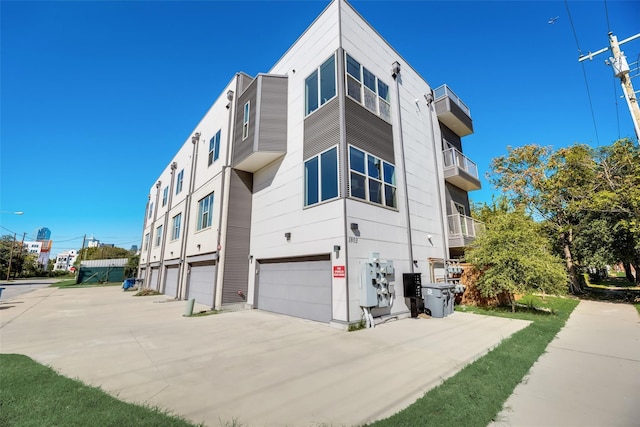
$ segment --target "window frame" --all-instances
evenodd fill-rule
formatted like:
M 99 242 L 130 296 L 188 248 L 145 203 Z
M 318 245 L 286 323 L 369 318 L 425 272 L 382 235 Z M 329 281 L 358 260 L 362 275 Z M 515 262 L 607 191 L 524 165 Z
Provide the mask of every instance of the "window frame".
M 179 239 L 180 237 L 181 221 L 182 213 L 180 212 L 173 217 L 172 224 L 172 233 L 171 240 L 174 241 Z
M 221 130 L 218 130 L 210 140 L 209 142 L 208 161 L 208 166 L 210 166 L 219 158 L 220 148 Z
M 213 222 L 212 219 L 213 215 L 214 192 L 209 193 L 209 194 L 198 201 L 198 209 L 197 224 L 196 231 L 200 231 L 211 227 Z
M 251 107 L 250 106 L 250 100 L 245 103 L 243 110 L 243 120 L 242 135 L 242 139 L 243 141 L 247 139 L 249 135 L 250 112 Z
M 153 215 L 154 202 L 150 202 L 148 214 L 148 219 L 151 219 Z
M 163 225 L 158 225 L 160 226 L 156 227 L 156 235 L 154 240 L 155 242 L 154 247 L 159 247 L 161 243 L 163 232 Z
M 304 171 L 303 188 L 304 203 L 303 204 L 305 208 L 338 199 L 340 196 L 340 185 L 339 174 L 340 154 L 337 146 L 333 146 L 309 158 L 303 162 Z M 332 151 L 335 151 L 335 195 L 331 194 L 325 197 L 324 192 L 323 183 L 327 184 L 327 179 L 323 179 L 323 160 L 323 156 Z M 307 165 L 311 162 L 316 162 L 316 175 L 315 175 L 317 186 L 314 193 L 316 201 L 309 203 L 309 197 L 310 181 L 308 178 Z
M 366 151 L 349 144 L 348 149 L 349 157 L 348 161 L 349 169 L 349 197 L 355 199 L 392 209 L 398 209 L 397 202 L 397 183 L 395 182 L 396 166 L 393 164 L 373 155 Z M 358 169 L 354 168 L 352 158 L 352 151 L 356 151 L 363 155 L 364 161 L 364 172 Z M 353 175 L 364 181 L 363 191 L 364 197 L 353 194 Z M 372 181 L 378 187 L 378 200 L 372 200 Z M 387 204 L 387 187 L 392 191 L 393 199 L 393 204 Z M 379 166 L 376 168 L 377 174 L 374 175 L 370 168 L 371 164 Z M 392 176 L 387 177 L 388 173 Z
M 143 251 L 145 251 L 149 248 L 150 234 L 151 233 L 146 233 L 143 240 Z
M 337 67 L 337 54 L 335 52 L 325 60 L 310 73 L 304 80 L 305 87 L 304 92 L 305 99 L 304 102 L 305 113 L 304 117 L 307 117 L 338 96 L 337 85 L 338 80 Z M 333 87 L 333 94 L 328 98 L 323 99 L 322 82 L 322 78 L 325 74 L 322 72 L 328 62 L 333 61 L 332 73 Z M 309 94 L 307 82 L 314 76 L 315 84 L 315 107 L 311 110 L 309 106 Z
M 377 116 L 389 123 L 391 123 L 390 93 L 388 84 L 382 80 L 375 74 L 365 67 L 349 53 L 345 52 L 345 76 L 346 96 L 363 106 Z M 367 103 L 367 90 L 375 95 L 375 112 Z M 350 92 L 350 80 L 357 84 L 359 87 L 358 95 L 359 99 L 355 98 Z M 349 71 L 349 65 L 353 66 L 354 63 L 359 65 L 359 77 Z M 374 77 L 373 84 L 374 90 L 365 83 L 367 72 L 369 78 Z M 386 97 L 381 96 L 380 84 L 386 86 Z M 386 108 L 381 107 L 381 103 L 385 104 Z M 383 108 L 385 112 L 385 115 L 382 114 Z
M 176 190 L 175 194 L 177 195 L 178 194 L 182 191 L 184 175 L 184 168 L 177 174 Z
M 162 207 L 166 206 L 166 205 L 168 201 L 168 193 L 169 187 L 167 186 L 165 186 L 164 190 L 163 188 L 162 206 Z

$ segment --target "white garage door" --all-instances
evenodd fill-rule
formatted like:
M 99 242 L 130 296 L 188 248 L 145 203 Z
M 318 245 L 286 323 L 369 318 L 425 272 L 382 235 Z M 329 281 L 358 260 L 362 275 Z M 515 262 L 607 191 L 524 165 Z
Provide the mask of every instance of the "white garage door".
M 177 297 L 178 281 L 178 275 L 179 269 L 176 265 L 175 267 L 167 267 L 165 279 L 164 294 L 171 297 Z
M 264 310 L 322 322 L 329 322 L 332 316 L 331 305 L 332 301 L 331 290 L 331 261 L 327 260 L 315 261 L 261 262 L 258 277 L 258 308 Z
M 146 285 L 147 287 L 148 288 L 156 290 L 158 289 L 158 281 L 160 268 L 151 268 L 149 279 L 149 280 Z
M 195 298 L 197 303 L 213 307 L 214 303 L 214 283 L 216 271 L 216 264 L 191 264 L 190 269 L 187 299 Z

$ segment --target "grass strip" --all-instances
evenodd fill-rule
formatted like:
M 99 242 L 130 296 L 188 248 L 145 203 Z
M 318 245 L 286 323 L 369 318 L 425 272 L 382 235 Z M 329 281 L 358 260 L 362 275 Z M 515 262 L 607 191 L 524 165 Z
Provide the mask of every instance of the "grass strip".
M 462 307 L 461 311 L 527 320 L 532 320 L 532 324 L 505 340 L 489 353 L 463 368 L 460 372 L 428 392 L 414 403 L 400 412 L 386 419 L 371 423 L 374 427 L 455 426 L 473 426 L 486 427 L 502 409 L 504 403 L 566 322 L 570 314 L 578 304 L 578 300 L 547 297 L 545 299 L 535 298 L 535 305 L 550 310 L 546 313 L 526 307 L 513 313 L 508 309 L 483 309 L 472 307 Z
M 86 288 L 105 287 L 109 287 L 122 286 L 122 282 L 113 282 L 101 283 L 97 282 L 76 284 L 76 279 L 67 279 L 52 284 L 48 287 L 54 287 L 67 289 L 70 288 Z
M 194 424 L 160 409 L 123 402 L 97 388 L 88 386 L 79 381 L 67 378 L 23 355 L 15 354 L 0 354 L 0 382 L 2 389 L 0 396 L 0 425 L 17 427 L 44 426 L 174 426 L 194 427 Z

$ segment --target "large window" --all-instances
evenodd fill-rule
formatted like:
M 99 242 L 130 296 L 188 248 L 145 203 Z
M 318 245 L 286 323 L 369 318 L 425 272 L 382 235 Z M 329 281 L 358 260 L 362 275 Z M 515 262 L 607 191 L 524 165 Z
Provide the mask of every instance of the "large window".
M 310 159 L 305 162 L 305 206 L 307 206 L 338 197 L 338 167 L 337 148 L 334 147 Z
M 220 147 L 220 143 L 221 131 L 219 130 L 210 140 L 208 158 L 208 165 L 210 166 L 213 162 L 219 158 Z
M 148 249 L 150 236 L 149 233 L 146 233 L 144 237 L 143 246 L 143 250 L 146 251 Z
M 305 116 L 313 112 L 330 100 L 336 96 L 336 78 L 335 55 L 333 55 L 314 71 L 305 81 Z
M 398 207 L 397 206 L 395 166 L 354 147 L 350 146 L 349 160 L 350 168 L 350 193 L 352 197 L 362 199 L 374 203 L 394 208 Z
M 181 213 L 180 213 L 173 217 L 172 234 L 170 239 L 175 240 L 179 239 L 180 235 L 181 221 Z
M 211 227 L 212 223 L 212 214 L 214 197 L 214 193 L 212 193 L 207 196 L 198 202 L 198 219 L 197 230 L 201 230 L 205 228 Z
M 168 186 L 164 188 L 163 193 L 162 204 L 163 208 L 167 203 L 168 199 L 168 192 L 169 190 Z
M 178 173 L 177 177 L 176 190 L 176 195 L 180 193 L 182 189 L 183 183 L 184 173 L 184 169 L 183 169 Z
M 391 122 L 391 117 L 389 91 L 388 85 L 382 81 L 348 54 L 346 56 L 346 70 L 347 94 L 353 99 L 388 122 Z
M 152 218 L 154 205 L 152 201 L 149 206 L 148 217 L 149 219 Z
M 250 101 L 248 101 L 244 106 L 243 124 L 242 133 L 242 139 L 245 140 L 248 136 L 249 132 L 249 128 L 250 106 Z
M 158 228 L 157 226 L 156 232 L 155 245 L 156 247 L 160 246 L 162 239 L 163 230 L 163 226 L 161 224 Z

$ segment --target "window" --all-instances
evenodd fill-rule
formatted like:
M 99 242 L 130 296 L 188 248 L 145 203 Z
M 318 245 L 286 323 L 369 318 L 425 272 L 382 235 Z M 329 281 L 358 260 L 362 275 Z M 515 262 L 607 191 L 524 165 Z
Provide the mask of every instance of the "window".
M 354 147 L 350 146 L 349 158 L 350 168 L 350 192 L 351 196 L 389 207 L 397 208 L 395 166 Z
M 170 239 L 175 240 L 179 239 L 180 235 L 181 219 L 181 213 L 173 217 L 172 235 Z
M 169 190 L 168 186 L 164 188 L 163 193 L 162 204 L 163 208 L 167 203 L 168 197 L 168 190 Z
M 160 246 L 160 245 L 162 238 L 163 231 L 163 227 L 161 224 L 158 228 L 157 226 L 156 232 L 155 245 L 156 247 Z
M 154 205 L 152 201 L 149 206 L 148 217 L 149 219 L 152 218 L 153 213 L 153 209 Z
M 176 195 L 180 193 L 182 189 L 183 183 L 184 173 L 184 169 L 183 169 L 178 173 L 177 177 L 176 190 Z
M 346 56 L 346 74 L 347 92 L 348 96 L 364 106 L 372 112 L 388 122 L 392 121 L 391 120 L 389 90 L 388 86 L 348 54 Z
M 201 230 L 210 227 L 212 224 L 212 212 L 214 196 L 214 193 L 212 193 L 207 196 L 198 202 L 198 217 L 197 230 Z
M 248 137 L 249 131 L 249 125 L 250 105 L 250 101 L 248 101 L 244 106 L 243 126 L 242 133 L 242 139 L 244 140 Z
M 213 162 L 219 158 L 220 146 L 220 142 L 221 132 L 220 130 L 210 139 L 208 158 L 208 165 L 210 166 Z
M 336 96 L 336 78 L 335 55 L 333 55 L 314 71 L 305 81 L 305 116 L 310 114 Z
M 338 169 L 337 148 L 334 147 L 310 159 L 305 162 L 305 206 L 307 206 L 338 197 Z

